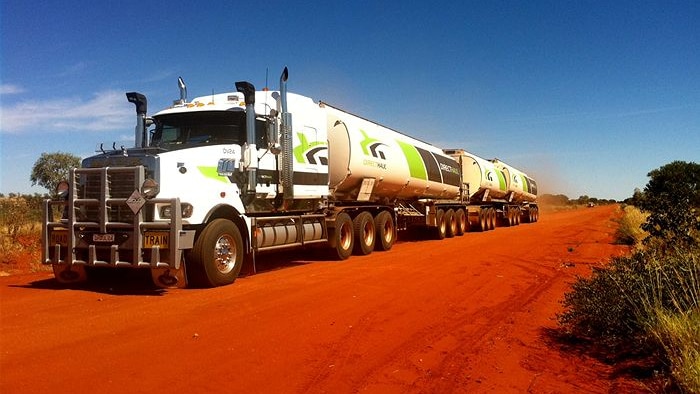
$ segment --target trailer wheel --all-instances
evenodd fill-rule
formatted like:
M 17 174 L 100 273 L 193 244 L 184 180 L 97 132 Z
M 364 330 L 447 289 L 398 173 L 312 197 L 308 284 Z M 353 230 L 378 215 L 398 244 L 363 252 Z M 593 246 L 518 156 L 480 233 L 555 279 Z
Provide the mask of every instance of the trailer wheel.
M 357 255 L 368 255 L 374 250 L 376 233 L 375 229 L 374 220 L 371 214 L 365 211 L 356 216 L 353 221 L 354 237 L 355 237 L 354 252 Z
M 455 217 L 456 221 L 457 229 L 456 235 L 460 236 L 469 231 L 469 224 L 464 210 L 460 208 L 455 213 Z
M 488 211 L 488 230 L 494 230 L 496 226 L 496 212 L 494 208 L 489 208 Z
M 515 208 L 514 211 L 515 215 L 514 216 L 515 220 L 515 224 L 516 226 L 520 224 L 521 223 L 521 219 L 522 213 L 518 208 Z
M 477 230 L 478 228 L 478 231 L 484 232 L 488 230 L 488 211 L 485 209 L 479 209 L 478 214 L 478 221 L 479 219 Z
M 435 235 L 436 239 L 441 240 L 445 238 L 447 234 L 447 227 L 445 211 L 442 209 L 438 209 L 436 215 L 436 224 Z
M 377 240 L 380 242 L 375 242 L 375 249 L 381 251 L 387 251 L 391 249 L 395 240 L 395 228 L 392 216 L 388 211 L 382 211 L 374 218 L 375 232 L 377 235 Z
M 457 233 L 457 223 L 454 210 L 452 209 L 448 209 L 445 214 L 446 230 L 446 238 L 450 238 L 454 237 Z
M 508 207 L 508 226 L 512 227 L 513 226 L 515 225 L 515 212 L 513 208 L 512 207 Z
M 352 253 L 354 244 L 353 229 L 353 222 L 348 214 L 344 212 L 342 212 L 336 216 L 335 226 L 332 230 L 331 236 L 333 241 L 335 256 L 340 260 L 346 260 Z
M 231 221 L 224 219 L 216 219 L 207 225 L 197 238 L 189 255 L 191 263 L 187 265 L 192 271 L 191 278 L 195 285 L 206 287 L 215 287 L 229 284 L 234 282 L 241 270 L 244 254 L 242 238 L 238 227 Z

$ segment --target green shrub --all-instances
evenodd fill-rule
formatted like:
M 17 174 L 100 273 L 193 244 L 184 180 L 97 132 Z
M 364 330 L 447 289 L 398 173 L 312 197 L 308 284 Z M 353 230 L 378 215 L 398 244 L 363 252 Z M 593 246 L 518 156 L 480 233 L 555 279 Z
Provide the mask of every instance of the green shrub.
M 645 272 L 646 268 L 647 252 L 641 250 L 629 257 L 614 257 L 606 267 L 594 267 L 591 277 L 579 277 L 572 285 L 572 291 L 566 294 L 563 303 L 565 311 L 558 315 L 559 324 L 571 335 L 596 342 L 611 349 L 616 352 L 623 347 L 627 347 L 629 341 L 636 342 L 640 340 L 641 327 L 637 319 L 637 305 L 630 300 L 640 299 L 640 292 L 644 292 L 644 280 L 647 276 Z
M 569 334 L 607 347 L 612 354 L 631 349 L 659 355 L 670 368 L 679 386 L 694 393 L 700 386 L 700 329 L 700 247 L 694 247 L 682 251 L 651 248 L 634 252 L 631 256 L 613 258 L 605 268 L 595 268 L 590 278 L 578 278 L 563 301 L 565 311 L 558 315 L 559 323 Z

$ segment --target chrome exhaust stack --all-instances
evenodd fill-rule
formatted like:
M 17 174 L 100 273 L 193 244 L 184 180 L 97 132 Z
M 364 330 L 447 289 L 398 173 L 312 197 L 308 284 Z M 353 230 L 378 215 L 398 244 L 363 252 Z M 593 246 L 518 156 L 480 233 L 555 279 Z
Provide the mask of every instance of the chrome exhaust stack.
M 257 174 L 258 162 L 255 127 L 256 118 L 255 107 L 255 86 L 248 82 L 243 81 L 234 83 L 238 92 L 243 93 L 246 106 L 246 147 L 243 153 L 243 162 L 248 174 L 247 188 L 245 192 L 250 201 L 254 198 L 257 184 Z
M 283 190 L 284 200 L 289 201 L 294 200 L 293 177 L 293 148 L 292 119 L 292 114 L 288 112 L 287 103 L 287 91 L 288 69 L 286 66 L 281 74 L 280 81 L 281 109 L 280 143 L 281 149 L 281 171 L 280 178 Z

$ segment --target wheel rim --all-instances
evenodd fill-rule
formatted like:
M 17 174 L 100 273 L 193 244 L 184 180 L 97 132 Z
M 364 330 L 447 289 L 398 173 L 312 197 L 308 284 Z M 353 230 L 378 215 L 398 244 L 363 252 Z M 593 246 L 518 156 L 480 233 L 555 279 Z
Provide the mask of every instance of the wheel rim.
M 391 220 L 387 220 L 384 224 L 383 229 L 383 235 L 382 235 L 384 240 L 386 244 L 390 243 L 393 239 L 393 226 Z
M 229 235 L 222 235 L 217 241 L 215 247 L 215 264 L 216 268 L 220 273 L 225 274 L 229 273 L 234 269 L 236 262 L 237 252 L 233 238 Z
M 365 245 L 373 245 L 374 241 L 374 235 L 375 237 L 374 230 L 374 223 L 370 220 L 368 220 L 364 225 L 363 237 L 363 241 Z
M 352 228 L 350 223 L 344 223 L 341 227 L 339 231 L 340 238 L 339 243 L 342 249 L 346 250 L 350 248 L 352 243 Z

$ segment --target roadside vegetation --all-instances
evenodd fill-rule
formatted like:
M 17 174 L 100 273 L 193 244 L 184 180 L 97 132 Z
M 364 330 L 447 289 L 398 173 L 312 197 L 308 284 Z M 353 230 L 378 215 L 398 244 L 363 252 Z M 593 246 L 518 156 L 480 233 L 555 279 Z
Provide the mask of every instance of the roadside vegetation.
M 559 323 L 567 338 L 591 345 L 589 349 L 613 362 L 630 359 L 645 360 L 653 375 L 659 373 L 667 378 L 661 390 L 700 393 L 700 164 L 676 161 L 649 172 L 650 181 L 643 191 L 637 190 L 632 198 L 627 200 L 622 217 L 618 221 L 619 226 L 616 236 L 618 242 L 636 246 L 629 256 L 613 258 L 608 264 L 593 269 L 591 276 L 578 278 L 563 300 L 565 311 L 558 316 Z
M 0 194 L 0 272 L 6 272 L 15 270 L 30 271 L 46 270 L 40 263 L 40 246 L 42 203 L 47 196 L 38 194 L 32 195 L 25 195 L 11 194 L 7 196 Z
M 615 240 L 618 244 L 627 245 L 638 247 L 642 246 L 642 241 L 650 235 L 642 227 L 649 215 L 633 205 L 622 205 L 622 216 L 612 220 L 618 224 L 615 234 Z
M 0 192 L 0 274 L 17 270 L 24 271 L 35 271 L 51 269 L 41 265 L 41 227 L 43 211 L 43 201 L 51 196 L 47 194 L 36 194 L 32 195 L 12 193 L 6 196 Z M 59 182 L 68 178 L 70 169 L 80 165 L 80 158 L 69 153 L 56 152 L 52 153 L 42 153 L 33 166 L 32 171 L 29 178 L 33 185 L 38 185 L 54 193 Z
M 544 194 L 539 196 L 538 197 L 538 205 L 543 209 L 547 211 L 556 211 L 579 208 L 582 207 L 591 207 L 601 205 L 617 204 L 617 201 L 613 199 L 601 199 L 584 195 L 577 197 L 579 198 L 572 199 L 563 194 Z

